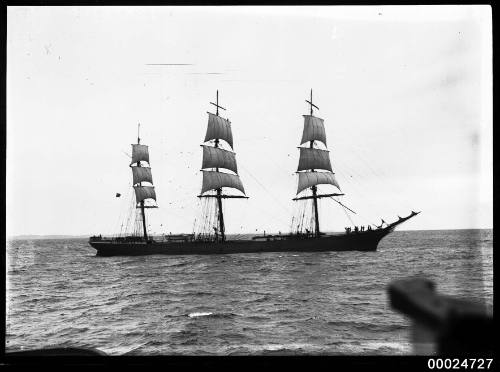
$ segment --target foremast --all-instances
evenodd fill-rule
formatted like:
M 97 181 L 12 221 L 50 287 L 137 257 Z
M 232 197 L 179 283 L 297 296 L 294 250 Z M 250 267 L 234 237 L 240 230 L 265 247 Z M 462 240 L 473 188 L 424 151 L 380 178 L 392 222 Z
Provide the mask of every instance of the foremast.
M 312 101 L 312 88 L 310 94 L 310 100 L 305 100 L 310 106 L 310 115 L 304 115 L 304 126 L 302 138 L 300 145 L 309 143 L 308 147 L 299 147 L 300 153 L 299 164 L 296 172 L 299 177 L 298 187 L 296 195 L 307 189 L 312 190 L 312 196 L 307 196 L 297 197 L 292 200 L 297 200 L 312 199 L 313 201 L 315 228 L 314 234 L 317 238 L 321 235 L 319 222 L 318 199 L 326 197 L 338 196 L 345 195 L 341 193 L 318 194 L 317 184 L 331 184 L 341 190 L 333 172 L 327 147 L 325 127 L 324 126 L 324 120 L 318 117 L 314 116 L 313 108 L 320 109 Z M 326 149 L 320 149 L 315 143 L 316 141 L 322 143 Z M 322 172 L 316 172 L 319 168 Z
M 229 198 L 248 198 L 245 194 L 244 188 L 238 174 L 236 160 L 234 151 L 229 151 L 224 149 L 220 146 L 222 139 L 233 150 L 233 141 L 230 121 L 219 116 L 219 109 L 226 110 L 225 108 L 219 105 L 217 89 L 216 98 L 216 103 L 209 102 L 216 107 L 216 113 L 214 114 L 207 112 L 209 116 L 206 134 L 204 144 L 201 145 L 203 149 L 203 159 L 202 164 L 203 178 L 201 194 L 197 197 L 216 198 L 217 202 L 218 230 L 221 237 L 216 239 L 221 242 L 226 241 L 222 199 Z M 241 191 L 244 195 L 231 195 L 223 194 L 223 187 L 233 188 Z M 214 140 L 214 146 L 209 146 L 206 142 Z M 219 167 L 231 172 L 233 173 L 220 172 Z M 215 191 L 215 194 L 211 193 L 206 194 L 204 193 Z
M 136 199 L 136 208 L 140 208 L 142 220 L 143 235 L 146 242 L 148 239 L 145 209 L 148 208 L 156 208 L 156 205 L 146 205 L 145 201 L 149 199 L 156 200 L 156 196 L 152 178 L 151 168 L 140 163 L 144 162 L 150 165 L 148 146 L 140 144 L 140 124 L 138 124 L 138 131 L 137 144 L 132 144 L 132 161 L 130 165 L 133 177 L 133 183 Z

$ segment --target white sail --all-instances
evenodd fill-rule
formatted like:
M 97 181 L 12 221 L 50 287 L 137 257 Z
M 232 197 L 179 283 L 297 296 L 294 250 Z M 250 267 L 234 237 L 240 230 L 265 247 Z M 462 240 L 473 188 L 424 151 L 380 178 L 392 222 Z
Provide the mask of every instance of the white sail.
M 203 180 L 201 194 L 207 191 L 216 189 L 224 187 L 229 187 L 234 188 L 240 190 L 245 195 L 245 191 L 241 181 L 238 175 L 234 175 L 220 172 L 212 171 L 203 171 Z
M 208 123 L 207 130 L 204 142 L 214 139 L 224 139 L 233 149 L 233 140 L 231 128 L 231 124 L 228 120 L 208 112 L 209 118 Z
M 237 167 L 235 155 L 233 152 L 214 147 L 208 146 L 203 145 L 203 155 L 202 168 L 224 168 L 232 171 L 237 173 Z
M 303 132 L 302 139 L 300 144 L 303 144 L 309 141 L 317 140 L 322 142 L 325 146 L 327 145 L 326 140 L 326 136 L 324 124 L 323 119 L 319 118 L 309 115 L 304 115 L 304 127 Z
M 152 184 L 153 182 L 152 177 L 151 168 L 147 167 L 130 167 L 132 168 L 133 176 L 133 185 L 137 184 L 141 182 L 148 182 Z
M 136 144 L 132 144 L 132 160 L 131 164 L 137 163 L 139 161 L 145 161 L 149 163 L 149 157 L 148 146 L 144 145 Z
M 301 172 L 297 175 L 299 175 L 299 179 L 297 191 L 297 195 L 303 190 L 318 184 L 330 184 L 336 186 L 340 191 L 340 187 L 333 173 L 327 172 Z
M 156 197 L 155 190 L 153 186 L 134 186 L 136 197 L 136 202 L 138 203 L 146 199 L 154 199 L 156 202 Z
M 309 170 L 314 169 L 319 169 L 332 171 L 332 169 L 329 155 L 329 151 L 325 150 L 310 148 L 305 148 L 299 147 L 300 151 L 299 165 L 297 171 Z

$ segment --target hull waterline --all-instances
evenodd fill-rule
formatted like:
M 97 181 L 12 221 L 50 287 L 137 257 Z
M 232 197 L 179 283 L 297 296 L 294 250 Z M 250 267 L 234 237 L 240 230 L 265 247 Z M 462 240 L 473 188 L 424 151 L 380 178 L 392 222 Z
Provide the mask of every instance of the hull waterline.
M 310 252 L 333 251 L 376 251 L 378 244 L 383 237 L 393 231 L 387 228 L 356 233 L 333 235 L 328 235 L 317 238 L 310 237 L 306 238 L 295 237 L 291 238 L 268 240 L 231 240 L 217 243 L 213 242 L 192 241 L 182 242 L 163 242 L 159 241 L 143 242 L 122 242 L 111 240 L 92 241 L 88 242 L 97 252 L 97 256 L 128 256 L 161 254 L 166 255 L 191 255 L 252 253 L 265 252 Z

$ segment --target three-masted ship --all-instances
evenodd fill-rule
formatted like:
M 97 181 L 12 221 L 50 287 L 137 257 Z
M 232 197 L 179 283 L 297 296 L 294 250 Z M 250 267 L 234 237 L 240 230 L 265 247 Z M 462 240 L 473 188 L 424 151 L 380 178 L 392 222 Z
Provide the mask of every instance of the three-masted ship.
M 161 238 L 155 238 L 148 235 L 145 209 L 158 207 L 152 201 L 157 201 L 150 168 L 148 146 L 140 144 L 139 135 L 137 143 L 132 145 L 132 169 L 136 208 L 141 212 L 136 214 L 136 223 L 142 225 L 142 234 L 108 238 L 96 235 L 89 239 L 89 244 L 96 249 L 99 256 L 163 254 L 172 255 L 197 254 L 222 254 L 268 252 L 307 252 L 330 251 L 375 251 L 381 239 L 393 231 L 395 227 L 420 213 L 415 212 L 390 224 L 385 223 L 365 230 L 346 228 L 345 233 L 328 234 L 321 232 L 318 209 L 318 199 L 330 198 L 345 208 L 350 209 L 334 198 L 343 195 L 332 168 L 327 145 L 324 120 L 313 115 L 313 108 L 319 108 L 312 102 L 312 89 L 310 99 L 305 101 L 310 105 L 310 115 L 304 115 L 304 127 L 299 149 L 300 155 L 297 171 L 298 177 L 298 187 L 294 201 L 307 200 L 313 202 L 314 216 L 314 229 L 274 235 L 259 235 L 247 240 L 231 240 L 226 237 L 222 204 L 224 199 L 247 198 L 242 182 L 238 174 L 236 155 L 233 150 L 233 139 L 231 121 L 219 115 L 219 109 L 226 110 L 219 104 L 218 95 L 215 103 L 209 102 L 216 107 L 216 114 L 208 112 L 208 123 L 203 148 L 202 172 L 203 176 L 201 193 L 197 196 L 215 201 L 215 215 L 212 226 L 206 231 L 196 234 L 165 235 Z M 322 184 L 335 186 L 341 192 L 329 193 L 320 193 L 317 186 Z M 238 190 L 240 194 L 228 194 L 227 189 Z M 230 150 L 223 148 L 222 143 L 229 146 Z

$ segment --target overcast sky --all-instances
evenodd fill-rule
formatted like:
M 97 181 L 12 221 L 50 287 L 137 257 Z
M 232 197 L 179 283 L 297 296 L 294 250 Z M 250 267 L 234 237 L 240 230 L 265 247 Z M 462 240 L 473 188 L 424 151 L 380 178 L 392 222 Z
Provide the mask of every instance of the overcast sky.
M 220 103 L 228 109 L 221 115 L 231 119 L 239 172 L 249 198 L 225 201 L 226 232 L 289 231 L 294 209 L 299 146 L 310 88 L 320 110 L 315 114 L 324 119 L 333 169 L 345 195 L 342 202 L 356 211 L 359 223 L 390 221 L 413 210 L 423 212 L 399 229 L 492 228 L 492 64 L 491 11 L 490 6 L 304 7 L 8 7 L 7 46 L 7 235 L 30 234 L 87 234 L 116 232 L 133 193 L 128 154 L 137 137 L 137 122 L 141 123 L 141 143 L 150 145 L 150 157 L 159 210 L 151 210 L 149 221 L 151 232 L 192 232 L 194 219 L 200 217 L 201 159 L 208 114 L 218 88 Z M 320 201 L 322 230 L 342 230 L 348 222 L 341 208 L 329 199 Z M 319 186 L 322 192 L 336 191 L 332 186 Z

